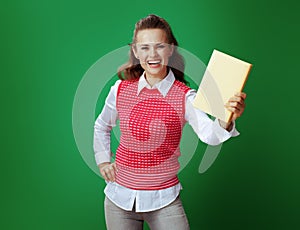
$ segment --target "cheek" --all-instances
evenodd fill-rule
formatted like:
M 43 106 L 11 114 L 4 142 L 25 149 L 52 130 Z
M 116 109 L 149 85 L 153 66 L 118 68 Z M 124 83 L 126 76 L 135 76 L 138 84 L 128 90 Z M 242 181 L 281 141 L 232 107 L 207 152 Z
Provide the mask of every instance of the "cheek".
M 159 53 L 159 56 L 163 59 L 165 63 L 168 62 L 170 56 L 170 52 L 166 51 L 163 51 Z
M 143 52 L 139 52 L 138 55 L 140 62 L 142 62 L 146 60 L 147 56 L 147 54 Z

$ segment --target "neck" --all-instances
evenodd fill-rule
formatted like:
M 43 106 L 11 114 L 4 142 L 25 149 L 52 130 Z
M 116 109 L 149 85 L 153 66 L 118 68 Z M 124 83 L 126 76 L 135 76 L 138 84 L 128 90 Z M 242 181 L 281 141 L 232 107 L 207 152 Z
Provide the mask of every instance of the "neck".
M 167 76 L 167 69 L 164 74 L 156 76 L 157 75 L 150 75 L 145 73 L 145 77 L 148 83 L 151 87 L 162 80 Z

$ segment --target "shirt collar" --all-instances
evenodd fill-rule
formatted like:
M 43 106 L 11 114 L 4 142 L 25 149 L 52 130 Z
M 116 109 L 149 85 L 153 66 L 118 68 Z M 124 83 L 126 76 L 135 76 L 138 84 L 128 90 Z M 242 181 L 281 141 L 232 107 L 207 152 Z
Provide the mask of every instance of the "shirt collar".
M 159 92 L 165 97 L 169 91 L 175 80 L 175 77 L 171 69 L 170 69 L 166 77 L 162 80 L 151 87 L 148 83 L 145 77 L 145 72 L 143 73 L 139 79 L 138 85 L 137 96 L 141 92 L 143 88 L 154 89 L 158 89 Z

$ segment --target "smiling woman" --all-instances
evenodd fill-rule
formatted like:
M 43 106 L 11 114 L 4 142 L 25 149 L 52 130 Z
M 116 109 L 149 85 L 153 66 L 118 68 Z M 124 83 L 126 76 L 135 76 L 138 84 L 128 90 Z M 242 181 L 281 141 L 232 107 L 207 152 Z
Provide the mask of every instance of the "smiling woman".
M 120 79 L 138 79 L 145 70 L 143 67 L 148 67 L 149 70 L 156 67 L 160 69 L 154 71 L 164 71 L 165 74 L 167 70 L 167 65 L 172 71 L 176 79 L 186 84 L 184 77 L 184 61 L 182 55 L 177 51 L 178 43 L 168 23 L 164 19 L 154 15 L 149 15 L 145 20 L 141 20 L 136 23 L 133 38 L 133 43 L 129 45 L 133 48 L 130 50 L 129 61 L 119 68 L 118 75 Z M 152 66 L 149 62 L 154 61 Z M 159 64 L 156 61 L 160 64 L 156 66 L 153 64 Z
M 150 15 L 137 22 L 134 32 L 133 41 L 131 45 L 129 61 L 119 69 L 118 74 L 120 78 L 111 89 L 108 95 L 102 111 L 95 122 L 94 139 L 95 158 L 101 174 L 107 182 L 105 190 L 105 217 L 108 230 L 123 230 L 131 229 L 142 230 L 144 221 L 154 230 L 167 229 L 171 227 L 175 230 L 189 230 L 189 224 L 179 196 L 181 186 L 177 174 L 180 167 L 178 159 L 180 155 L 180 142 L 184 125 L 188 122 L 201 140 L 209 145 L 217 145 L 238 134 L 233 121 L 223 127 L 217 119 L 213 121 L 203 112 L 193 107 L 192 103 L 196 95 L 196 91 L 190 88 L 185 84 L 184 73 L 184 60 L 177 50 L 178 44 L 168 23 L 163 19 L 155 15 Z M 111 163 L 110 133 L 118 118 L 121 132 L 120 143 L 116 153 L 116 161 Z M 230 99 L 234 105 L 230 109 L 235 109 L 237 114 L 241 114 L 244 109 L 244 95 L 240 94 Z
M 163 77 L 167 75 L 167 67 L 169 58 L 172 54 L 173 50 L 173 44 L 166 44 L 166 35 L 164 31 L 160 29 L 150 29 L 146 30 L 139 31 L 137 38 L 137 42 L 134 46 L 133 51 L 136 58 L 139 59 L 140 63 L 146 74 L 147 79 L 150 85 L 153 85 L 163 78 Z

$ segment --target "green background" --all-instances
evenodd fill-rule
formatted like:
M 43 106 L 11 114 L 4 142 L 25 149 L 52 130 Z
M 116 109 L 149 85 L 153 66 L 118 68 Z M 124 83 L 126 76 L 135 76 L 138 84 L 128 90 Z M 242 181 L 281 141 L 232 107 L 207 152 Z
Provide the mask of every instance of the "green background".
M 103 209 L 103 191 L 105 184 L 83 161 L 75 143 L 72 128 L 72 106 L 75 93 L 81 79 L 90 66 L 105 54 L 130 42 L 135 22 L 150 13 L 158 14 L 169 22 L 181 47 L 192 52 L 204 62 L 208 62 L 212 50 L 216 48 L 252 63 L 253 68 L 244 91 L 248 94 L 246 112 L 236 123 L 242 135 L 225 143 L 216 162 L 205 174 L 198 174 L 198 167 L 205 149 L 205 144 L 199 144 L 197 152 L 187 167 L 179 175 L 183 185 L 182 198 L 192 230 L 197 229 L 299 229 L 300 202 L 298 133 L 299 127 L 299 110 L 298 95 L 300 79 L 298 72 L 299 50 L 300 8 L 296 1 L 263 1 L 259 0 L 245 1 L 230 0 L 224 1 L 209 0 L 205 1 L 98 1 L 36 1 L 1 1 L 0 10 L 1 33 L 0 37 L 1 69 L 1 213 L 0 229 L 105 229 Z

